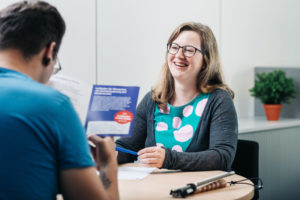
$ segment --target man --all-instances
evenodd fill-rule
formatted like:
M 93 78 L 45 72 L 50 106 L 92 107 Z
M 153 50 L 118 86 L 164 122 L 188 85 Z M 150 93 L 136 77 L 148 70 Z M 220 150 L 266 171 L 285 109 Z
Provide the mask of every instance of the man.
M 102 139 L 94 135 L 89 139 L 97 146 L 93 151 L 94 158 L 100 171 L 101 181 L 96 174 L 95 164 L 92 159 L 84 130 L 75 111 L 68 98 L 57 91 L 40 83 L 46 83 L 53 72 L 60 44 L 65 31 L 65 23 L 55 7 L 41 1 L 25 1 L 11 5 L 0 12 L 0 164 L 0 199 L 37 199 L 41 200 L 54 199 L 60 191 L 65 199 L 118 199 L 117 176 L 117 164 L 113 141 L 108 138 Z

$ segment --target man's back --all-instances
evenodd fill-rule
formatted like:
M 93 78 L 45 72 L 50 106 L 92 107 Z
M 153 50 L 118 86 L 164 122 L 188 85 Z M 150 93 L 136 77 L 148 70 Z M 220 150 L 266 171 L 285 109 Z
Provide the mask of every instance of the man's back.
M 56 91 L 32 80 L 27 76 L 16 71 L 0 68 L 0 170 L 0 199 L 54 199 L 58 191 L 58 176 L 60 170 L 93 166 L 94 164 L 90 156 L 88 147 L 83 129 L 77 116 L 68 98 Z

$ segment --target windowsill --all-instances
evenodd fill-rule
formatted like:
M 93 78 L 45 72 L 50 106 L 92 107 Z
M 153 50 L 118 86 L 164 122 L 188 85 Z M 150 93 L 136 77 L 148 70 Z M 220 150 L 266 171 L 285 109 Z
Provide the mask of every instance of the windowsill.
M 296 126 L 300 126 L 300 118 L 289 118 L 291 119 L 285 118 L 281 118 L 277 121 L 267 121 L 265 117 L 250 117 L 248 118 L 240 118 L 238 119 L 239 127 L 239 134 L 243 134 L 245 133 L 261 131 L 268 130 L 278 129 L 294 127 Z

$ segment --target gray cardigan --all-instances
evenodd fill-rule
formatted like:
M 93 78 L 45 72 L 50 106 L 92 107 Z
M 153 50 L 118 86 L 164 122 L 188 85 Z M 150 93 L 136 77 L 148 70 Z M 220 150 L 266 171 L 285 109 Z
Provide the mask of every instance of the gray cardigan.
M 178 169 L 191 171 L 196 170 L 231 170 L 231 166 L 235 155 L 237 142 L 238 125 L 236 111 L 231 96 L 225 90 L 217 89 L 211 93 L 198 125 L 196 131 L 190 143 L 185 152 L 179 152 L 166 148 L 166 156 L 162 168 L 173 169 Z M 136 113 L 133 131 L 131 137 L 122 138 L 116 141 L 117 146 L 133 150 L 134 151 L 138 151 L 146 147 L 156 146 L 154 124 L 154 119 L 155 103 L 151 97 L 151 92 L 148 92 L 138 106 Z M 118 164 L 132 162 L 137 159 L 137 157 L 126 153 L 118 152 Z

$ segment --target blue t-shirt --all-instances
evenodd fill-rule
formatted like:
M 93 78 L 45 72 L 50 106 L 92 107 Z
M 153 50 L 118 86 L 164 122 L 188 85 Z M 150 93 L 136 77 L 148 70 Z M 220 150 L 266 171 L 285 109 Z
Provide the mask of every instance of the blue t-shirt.
M 59 187 L 59 172 L 66 169 L 90 167 L 95 165 L 91 157 L 84 129 L 68 97 L 53 89 L 37 82 L 22 73 L 0 67 L 0 199 L 12 199 L 16 200 L 21 199 L 36 199 L 41 200 L 56 199 Z
M 156 103 L 154 117 L 155 137 L 156 145 L 174 150 L 180 152 L 184 152 L 189 145 L 193 137 L 209 97 L 209 94 L 200 94 L 188 103 L 182 106 L 173 106 L 167 103 L 167 110 L 163 110 L 158 108 Z

